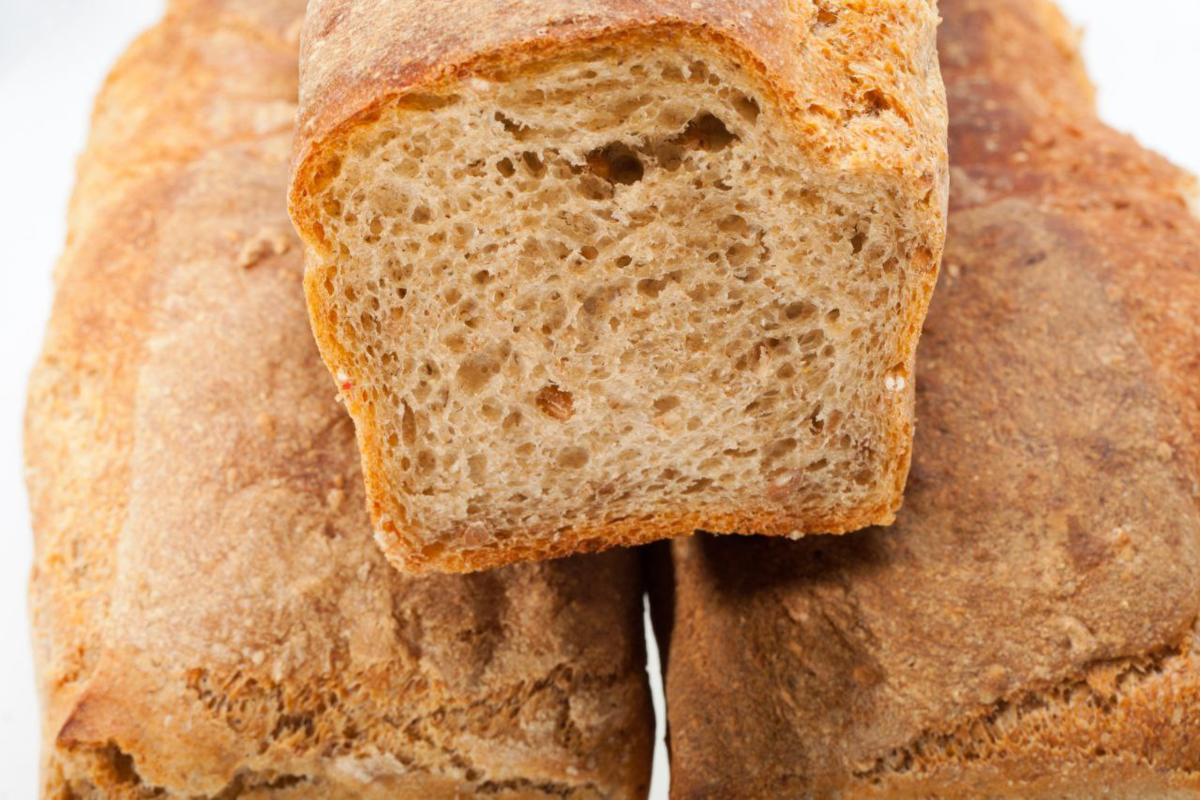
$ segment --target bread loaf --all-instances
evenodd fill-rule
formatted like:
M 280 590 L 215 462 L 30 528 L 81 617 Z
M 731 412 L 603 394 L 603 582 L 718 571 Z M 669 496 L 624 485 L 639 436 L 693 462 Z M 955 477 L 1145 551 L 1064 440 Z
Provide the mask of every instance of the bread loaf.
M 672 543 L 673 581 L 661 586 L 656 607 L 667 653 L 666 683 L 674 797 L 890 796 L 1193 797 L 1200 791 L 1200 517 L 1197 511 L 1197 433 L 1200 429 L 1200 226 L 1187 203 L 1196 186 L 1188 176 L 1097 122 L 1072 31 L 1050 3 L 1027 0 L 944 0 L 941 57 L 951 109 L 952 204 L 942 279 L 921 342 L 914 463 L 906 504 L 895 526 L 843 538 L 811 537 L 802 542 L 705 538 Z
M 37 550 L 30 597 L 44 721 L 43 794 L 48 797 L 638 797 L 646 792 L 653 725 L 645 682 L 639 572 L 629 553 L 529 566 L 466 577 L 405 578 L 390 568 L 372 541 L 351 422 L 337 403 L 309 332 L 301 288 L 300 247 L 286 214 L 286 183 L 296 96 L 296 45 L 303 0 L 209 0 L 172 3 L 166 21 L 139 40 L 116 68 L 100 96 L 71 214 L 71 235 L 57 273 L 58 293 L 43 356 L 32 379 L 26 441 Z
M 390 560 L 405 571 L 466 571 L 706 530 L 789 535 L 847 531 L 894 519 L 910 459 L 914 351 L 943 248 L 946 175 L 944 96 L 935 53 L 936 1 L 590 0 L 583 2 L 313 0 L 305 30 L 291 212 L 306 247 L 306 292 L 317 342 L 355 422 L 376 534 Z

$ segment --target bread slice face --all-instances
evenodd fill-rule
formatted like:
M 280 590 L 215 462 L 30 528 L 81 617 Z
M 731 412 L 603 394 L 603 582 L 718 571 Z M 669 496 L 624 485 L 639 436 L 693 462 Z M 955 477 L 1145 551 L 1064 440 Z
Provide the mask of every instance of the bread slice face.
M 437 89 L 403 94 L 346 127 L 311 172 L 301 162 L 293 188 L 293 213 L 308 242 L 306 289 L 314 332 L 357 427 L 376 529 L 392 560 L 407 571 L 472 569 L 690 533 L 694 530 L 792 535 L 846 531 L 891 522 L 902 498 L 912 435 L 914 349 L 941 255 L 943 181 L 934 170 L 915 183 L 910 170 L 889 168 L 888 159 L 908 157 L 896 141 L 869 141 L 879 117 L 903 115 L 882 96 L 867 99 L 856 119 L 821 108 L 807 130 L 754 63 L 707 40 L 659 33 L 596 41 L 517 64 L 485 64 Z M 859 125 L 868 153 L 830 158 L 820 132 L 832 125 Z

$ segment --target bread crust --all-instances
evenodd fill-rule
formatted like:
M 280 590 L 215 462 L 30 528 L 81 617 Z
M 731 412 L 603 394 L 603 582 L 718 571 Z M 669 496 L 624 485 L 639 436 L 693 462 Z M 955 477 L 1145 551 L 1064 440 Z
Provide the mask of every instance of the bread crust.
M 500 796 L 639 797 L 647 790 L 653 724 L 644 672 L 640 573 L 631 553 L 567 560 L 463 578 L 407 579 L 390 568 L 372 541 L 350 422 L 334 398 L 308 330 L 300 289 L 300 248 L 286 215 L 285 194 L 296 97 L 295 65 L 302 0 L 196 0 L 172 3 L 165 22 L 140 38 L 114 70 L 99 98 L 71 212 L 71 234 L 56 273 L 57 294 L 43 355 L 31 379 L 25 451 L 36 537 L 30 599 L 43 719 L 43 794 L 56 797 L 237 796 L 350 797 L 451 797 L 483 792 Z
M 954 195 L 941 285 L 926 324 L 919 370 L 916 454 L 905 507 L 892 529 L 792 543 L 755 539 L 678 541 L 658 557 L 654 606 L 666 664 L 673 797 L 887 796 L 1194 796 L 1200 789 L 1200 672 L 1200 514 L 1197 510 L 1200 363 L 1200 225 L 1187 205 L 1193 179 L 1098 122 L 1072 30 L 1050 3 L 1024 0 L 944 0 L 941 56 L 950 100 Z
M 306 292 L 314 334 L 331 374 L 351 377 L 337 383 L 362 386 L 331 317 L 312 254 L 329 249 L 320 232 L 318 193 L 335 169 L 350 132 L 375 120 L 384 108 L 447 93 L 467 76 L 495 77 L 535 69 L 561 55 L 605 44 L 635 49 L 673 40 L 700 52 L 713 51 L 746 67 L 770 100 L 784 110 L 798 144 L 816 163 L 826 163 L 848 174 L 889 174 L 902 194 L 901 206 L 915 209 L 929 261 L 924 271 L 913 268 L 922 290 L 901 312 L 907 327 L 893 360 L 913 374 L 917 340 L 936 279 L 944 240 L 948 179 L 945 100 L 934 45 L 937 17 L 936 0 L 891 0 L 868 4 L 843 1 L 783 3 L 764 0 L 590 0 L 586 2 L 389 2 L 385 0 L 316 0 L 310 4 L 301 53 L 301 99 L 289 202 L 291 216 L 310 253 Z M 752 507 L 700 509 L 683 507 L 649 517 L 610 524 L 559 527 L 543 536 L 534 530 L 487 549 L 449 549 L 435 556 L 422 552 L 385 469 L 383 448 L 368 398 L 346 389 L 341 394 L 355 421 L 376 536 L 394 566 L 409 573 L 474 571 L 511 563 L 691 534 L 694 530 L 789 535 L 846 532 L 891 523 L 902 503 L 912 447 L 913 387 L 889 396 L 885 442 L 889 458 L 877 502 L 830 516 Z M 842 120 L 863 113 L 873 87 L 897 113 L 880 116 L 870 135 L 850 133 Z M 813 35 L 830 13 L 841 19 L 835 34 L 818 39 Z

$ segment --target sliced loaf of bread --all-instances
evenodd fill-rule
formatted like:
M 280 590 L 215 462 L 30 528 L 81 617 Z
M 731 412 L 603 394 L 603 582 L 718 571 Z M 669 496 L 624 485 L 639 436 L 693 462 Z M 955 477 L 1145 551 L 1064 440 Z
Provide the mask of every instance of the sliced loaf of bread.
M 303 37 L 300 119 L 290 200 L 293 219 L 306 245 L 306 291 L 316 340 L 356 423 L 376 533 L 391 560 L 406 571 L 459 571 L 706 530 L 787 535 L 846 531 L 891 522 L 900 503 L 911 451 L 914 351 L 942 253 L 946 196 L 945 102 L 935 50 L 936 4 L 930 0 L 877 2 L 624 2 L 474 3 L 314 0 Z

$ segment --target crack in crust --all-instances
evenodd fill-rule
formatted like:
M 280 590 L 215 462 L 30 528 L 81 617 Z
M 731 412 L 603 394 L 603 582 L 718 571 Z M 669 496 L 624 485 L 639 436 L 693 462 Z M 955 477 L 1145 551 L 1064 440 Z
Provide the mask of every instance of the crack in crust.
M 1023 749 L 1044 749 L 1051 752 L 1062 747 L 1067 727 L 1088 729 L 1095 738 L 1089 757 L 1098 761 L 1106 758 L 1153 768 L 1157 748 L 1148 749 L 1142 741 L 1121 741 L 1118 734 L 1129 721 L 1124 718 L 1126 702 L 1130 697 L 1200 668 L 1194 630 L 1178 645 L 1163 648 L 1152 653 L 1088 664 L 1082 675 L 1047 687 L 1027 689 L 999 700 L 992 707 L 946 731 L 928 730 L 878 759 L 872 767 L 853 771 L 853 778 L 881 786 L 889 776 L 920 776 L 934 773 L 946 765 L 965 766 L 973 762 L 1001 759 Z M 1182 770 L 1184 774 L 1200 775 L 1200 762 Z M 1182 721 L 1177 710 L 1169 716 L 1177 728 Z M 1116 743 L 1106 743 L 1105 731 L 1113 733 Z M 1091 723 L 1080 725 L 1080 717 L 1091 717 Z

